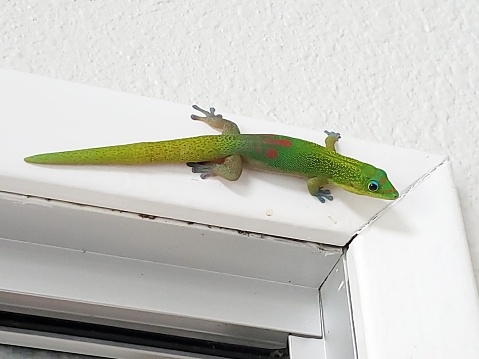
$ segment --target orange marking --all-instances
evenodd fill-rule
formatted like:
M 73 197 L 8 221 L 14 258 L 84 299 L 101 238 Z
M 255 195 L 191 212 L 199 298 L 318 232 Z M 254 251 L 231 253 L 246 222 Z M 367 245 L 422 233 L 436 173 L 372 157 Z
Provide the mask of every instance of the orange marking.
M 381 187 L 382 186 L 382 184 L 383 186 L 386 181 L 386 177 L 383 177 L 380 182 Z
M 270 159 L 274 159 L 278 157 L 279 154 L 277 150 L 273 148 L 268 148 L 265 152 L 265 156 Z
M 291 141 L 286 139 L 271 139 L 267 138 L 263 140 L 263 142 L 268 144 L 281 146 L 282 147 L 291 147 L 292 145 Z

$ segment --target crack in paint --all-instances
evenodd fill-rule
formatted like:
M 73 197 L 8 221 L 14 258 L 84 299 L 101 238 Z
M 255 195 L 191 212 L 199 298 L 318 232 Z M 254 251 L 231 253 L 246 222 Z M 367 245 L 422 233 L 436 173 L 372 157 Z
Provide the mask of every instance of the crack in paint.
M 346 245 L 346 247 L 350 245 L 353 240 L 362 232 L 373 224 L 377 220 L 383 216 L 389 209 L 395 205 L 400 201 L 409 193 L 422 183 L 425 179 L 435 172 L 444 165 L 450 162 L 449 156 L 446 158 L 419 178 L 404 190 L 402 194 L 395 201 L 383 208 L 375 214 L 364 224 L 356 231 Z

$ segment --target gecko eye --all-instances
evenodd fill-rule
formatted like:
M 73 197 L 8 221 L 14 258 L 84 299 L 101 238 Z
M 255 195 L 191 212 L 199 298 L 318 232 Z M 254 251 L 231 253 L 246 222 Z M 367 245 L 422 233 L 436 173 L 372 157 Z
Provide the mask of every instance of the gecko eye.
M 379 183 L 377 181 L 373 180 L 368 183 L 368 190 L 372 192 L 373 192 L 377 191 L 379 187 Z

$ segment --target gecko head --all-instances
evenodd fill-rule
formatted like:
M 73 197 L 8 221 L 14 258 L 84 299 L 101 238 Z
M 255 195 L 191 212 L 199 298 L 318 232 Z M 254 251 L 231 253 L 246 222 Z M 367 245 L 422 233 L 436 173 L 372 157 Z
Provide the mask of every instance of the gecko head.
M 345 183 L 339 184 L 340 187 L 350 192 L 371 197 L 388 200 L 393 200 L 397 199 L 399 195 L 397 190 L 394 187 L 388 178 L 386 172 L 371 165 L 365 165 L 361 170 L 359 175 L 356 180 Z

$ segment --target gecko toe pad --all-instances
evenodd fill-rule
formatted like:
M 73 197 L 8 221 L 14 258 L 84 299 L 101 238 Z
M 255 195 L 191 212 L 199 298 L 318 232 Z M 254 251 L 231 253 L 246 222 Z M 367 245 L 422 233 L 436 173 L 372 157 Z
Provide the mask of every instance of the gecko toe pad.
M 341 136 L 340 133 L 335 132 L 326 130 L 323 132 L 329 136 L 335 137 L 337 141 L 338 140 L 342 137 Z
M 200 178 L 205 179 L 213 175 L 212 172 L 212 164 L 208 162 L 186 162 L 187 166 L 192 168 L 192 172 L 195 173 L 200 173 Z
M 333 199 L 333 197 L 330 193 L 332 192 L 329 190 L 324 190 L 320 189 L 315 196 L 316 196 L 321 203 L 325 203 L 326 201 L 326 199 L 330 201 L 334 200 Z

